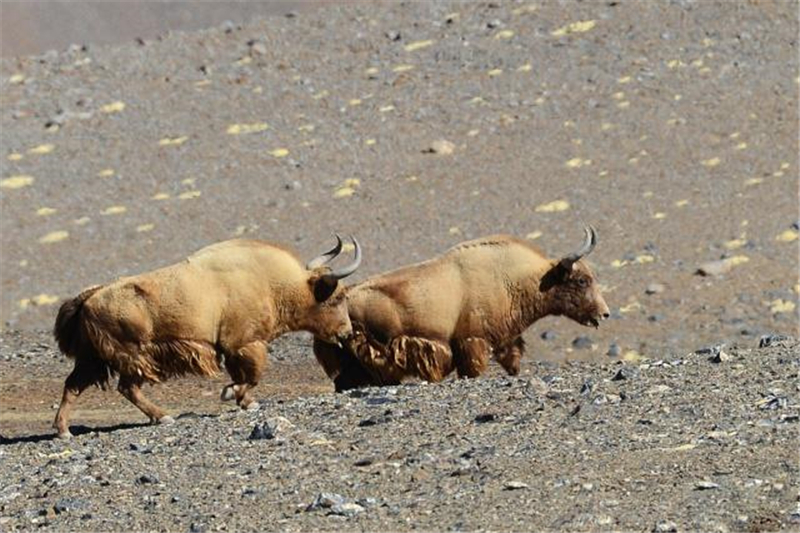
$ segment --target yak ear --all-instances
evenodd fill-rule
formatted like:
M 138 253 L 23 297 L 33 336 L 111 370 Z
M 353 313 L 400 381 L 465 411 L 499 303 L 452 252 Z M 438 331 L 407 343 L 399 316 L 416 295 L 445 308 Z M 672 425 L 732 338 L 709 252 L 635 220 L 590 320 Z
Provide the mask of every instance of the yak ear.
M 316 302 L 323 302 L 329 299 L 337 289 L 338 285 L 338 280 L 334 277 L 325 274 L 314 277 L 310 281 Z
M 543 292 L 547 291 L 556 286 L 564 283 L 569 276 L 573 265 L 566 267 L 561 260 L 548 270 L 542 278 L 540 282 L 540 290 Z

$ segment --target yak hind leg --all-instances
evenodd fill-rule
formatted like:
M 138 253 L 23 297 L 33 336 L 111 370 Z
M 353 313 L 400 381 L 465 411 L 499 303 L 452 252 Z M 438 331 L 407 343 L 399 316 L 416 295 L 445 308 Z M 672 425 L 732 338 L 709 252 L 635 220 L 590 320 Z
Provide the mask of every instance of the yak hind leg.
M 517 376 L 520 371 L 520 363 L 525 351 L 525 343 L 522 337 L 516 337 L 510 344 L 495 352 L 495 358 L 498 362 L 506 371 L 508 375 Z
M 232 354 L 226 354 L 225 366 L 233 382 L 224 388 L 221 394 L 222 401 L 234 399 L 242 409 L 258 409 L 258 404 L 247 391 L 257 386 L 261 376 L 267 365 L 267 344 L 262 341 L 254 341 L 242 347 Z
M 459 377 L 475 378 L 484 373 L 488 367 L 488 363 L 491 352 L 491 345 L 484 339 L 476 337 L 465 338 L 451 343 L 456 368 Z
M 119 392 L 132 403 L 149 418 L 152 423 L 167 424 L 173 423 L 174 419 L 158 406 L 146 398 L 141 390 L 142 378 L 127 376 L 120 376 L 118 387 Z
M 90 361 L 76 360 L 74 368 L 65 381 L 61 402 L 54 421 L 53 426 L 57 431 L 57 437 L 68 440 L 72 435 L 69 430 L 69 420 L 71 409 L 84 390 L 93 384 L 104 386 L 109 376 L 109 371 L 104 364 L 94 364 Z
M 381 384 L 358 360 L 353 354 L 338 345 L 329 343 L 315 338 L 313 348 L 316 358 L 326 373 L 334 382 L 335 392 L 342 392 L 356 388 Z

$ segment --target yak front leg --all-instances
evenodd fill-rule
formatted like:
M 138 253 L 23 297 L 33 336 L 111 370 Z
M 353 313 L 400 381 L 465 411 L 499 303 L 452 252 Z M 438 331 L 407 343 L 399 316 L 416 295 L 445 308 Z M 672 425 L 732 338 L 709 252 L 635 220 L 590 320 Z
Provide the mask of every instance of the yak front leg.
M 120 393 L 132 403 L 148 417 L 152 423 L 167 424 L 172 424 L 175 420 L 159 407 L 147 399 L 144 395 L 141 389 L 142 379 L 128 376 L 121 376 L 119 380 L 118 389 Z
M 520 371 L 520 363 L 525 350 L 525 343 L 522 337 L 517 337 L 507 346 L 495 352 L 495 358 L 498 362 L 506 371 L 510 376 L 517 376 Z
M 485 339 L 474 337 L 455 341 L 451 345 L 456 368 L 459 377 L 465 377 L 472 378 L 477 377 L 486 371 L 491 352 L 491 346 Z
M 381 384 L 380 380 L 371 374 L 354 355 L 344 348 L 315 338 L 313 348 L 316 358 L 326 373 L 334 382 L 335 392 L 341 392 L 355 388 Z
M 222 400 L 236 399 L 237 404 L 244 409 L 258 409 L 258 403 L 254 401 L 248 391 L 257 385 L 263 372 L 267 365 L 267 347 L 265 342 L 255 341 L 244 346 L 231 355 L 226 354 L 225 366 L 233 382 L 224 388 L 221 395 Z

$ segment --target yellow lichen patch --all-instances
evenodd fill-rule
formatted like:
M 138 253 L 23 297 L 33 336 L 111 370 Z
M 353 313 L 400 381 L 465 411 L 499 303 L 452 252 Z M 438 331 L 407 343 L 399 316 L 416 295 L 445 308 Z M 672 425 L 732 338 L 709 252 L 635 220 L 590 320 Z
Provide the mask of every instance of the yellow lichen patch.
M 345 180 L 341 186 L 334 191 L 334 198 L 342 198 L 351 196 L 355 193 L 355 189 L 360 186 L 360 180 L 356 178 L 350 178 Z
M 516 68 L 517 72 L 530 72 L 532 69 L 532 65 L 530 64 L 526 64 L 519 66 L 517 69 Z
M 569 209 L 569 203 L 564 200 L 558 200 L 540 205 L 535 208 L 535 212 L 557 212 L 564 211 Z
M 617 100 L 623 100 L 625 97 L 625 93 L 621 91 L 620 92 L 614 93 L 611 97 Z
M 790 163 L 786 162 L 783 162 L 780 167 L 781 170 L 785 170 L 789 168 L 790 168 Z
M 248 56 L 246 56 L 241 58 L 234 62 L 235 65 L 240 66 L 246 65 L 252 62 L 252 58 Z
M 375 75 L 379 73 L 379 69 L 376 67 L 371 67 L 365 70 L 365 74 L 370 75 Z
M 356 99 L 352 99 L 348 102 L 350 106 L 357 106 L 361 104 L 363 100 L 359 99 L 355 98 Z
M 43 293 L 38 295 L 31 298 L 26 298 L 19 301 L 19 306 L 23 309 L 25 309 L 31 305 L 42 306 L 47 305 L 51 305 L 58 302 L 59 298 L 55 296 Z
M 697 444 L 689 443 L 681 445 L 671 448 L 662 448 L 663 451 L 668 452 L 674 452 L 687 451 L 693 449 L 697 447 Z
M 211 84 L 211 80 L 207 79 L 203 79 L 205 80 L 201 80 L 197 81 L 194 83 L 195 87 L 203 87 Z
M 689 204 L 689 200 L 687 199 L 681 199 L 683 200 L 676 201 L 675 204 L 676 207 L 683 207 Z
M 267 130 L 269 126 L 265 123 L 261 122 L 256 123 L 238 124 L 234 124 L 230 125 L 227 129 L 227 133 L 232 135 L 245 134 L 249 134 L 261 132 Z
M 586 32 L 594 28 L 596 24 L 596 20 L 588 20 L 584 21 L 579 21 L 571 23 L 563 27 L 557 29 L 551 32 L 551 36 L 559 37 L 574 33 L 581 33 Z
M 315 130 L 315 126 L 312 124 L 306 124 L 298 127 L 298 131 L 305 132 L 312 132 Z
M 657 220 L 666 218 L 666 214 L 662 212 L 657 212 L 652 215 L 653 220 L 654 219 L 658 219 Z
M 115 101 L 115 102 L 101 106 L 100 111 L 108 114 L 120 112 L 124 110 L 126 106 L 125 102 L 119 101 Z
M 278 148 L 268 152 L 268 153 L 274 157 L 279 158 L 286 157 L 290 153 L 288 149 L 284 148 Z
M 102 215 L 110 216 L 111 215 L 116 215 L 124 213 L 128 210 L 125 206 L 117 205 L 108 207 L 101 212 Z
M 685 66 L 685 64 L 682 60 L 678 59 L 672 59 L 674 60 L 669 60 L 667 63 L 668 68 L 673 69 Z
M 321 92 L 316 93 L 311 97 L 316 100 L 322 99 L 328 96 L 329 96 L 329 91 L 325 90 L 319 91 Z
M 182 200 L 194 199 L 199 197 L 200 195 L 201 197 L 201 191 L 197 190 L 193 190 L 191 191 L 187 191 L 182 193 L 178 195 L 178 198 Z
M 186 178 L 182 180 L 181 179 L 181 184 L 185 185 L 190 186 L 194 184 L 196 180 L 195 178 Z
M 392 72 L 396 73 L 400 73 L 409 71 L 414 69 L 414 65 L 402 64 L 396 66 L 392 68 Z
M 17 73 L 17 74 L 12 75 L 7 81 L 11 84 L 20 84 L 25 81 L 25 76 L 22 74 Z
M 638 362 L 643 360 L 644 358 L 643 356 L 634 350 L 627 350 L 621 357 L 624 361 L 633 362 Z
M 477 136 L 480 132 L 480 130 L 476 129 L 472 129 L 467 132 L 467 136 L 472 137 Z
M 607 122 L 601 124 L 601 129 L 602 131 L 606 131 L 610 130 L 615 126 L 611 123 L 607 123 Z
M 393 105 L 386 105 L 388 106 L 383 106 L 379 108 L 379 112 L 384 113 L 389 112 L 395 110 L 395 106 Z
M 641 303 L 637 301 L 633 301 L 627 305 L 620 307 L 619 310 L 620 313 L 625 314 L 641 309 L 642 307 Z
M 592 160 L 584 159 L 578 157 L 569 160 L 564 164 L 569 168 L 580 168 L 585 166 L 589 166 L 592 164 Z
M 151 223 L 146 223 L 148 224 L 142 224 L 137 226 L 136 229 L 137 232 L 148 232 L 154 229 L 155 225 Z
M 735 147 L 736 150 L 743 150 L 747 148 L 748 146 L 749 145 L 745 142 L 739 142 Z
M 356 249 L 353 243 L 348 242 L 348 243 L 343 244 L 342 249 L 342 253 L 347 253 L 352 252 Z
M 711 168 L 715 167 L 719 165 L 721 161 L 719 157 L 715 157 L 705 160 L 701 161 L 701 164 L 706 167 Z
M 610 173 L 606 170 L 603 170 L 597 173 L 598 177 L 604 177 L 608 175 Z
M 41 155 L 48 154 L 54 150 L 55 146 L 52 144 L 42 144 L 28 150 L 28 154 Z
M 653 196 L 655 194 L 651 191 L 644 191 L 642 195 L 643 198 L 649 198 Z
M 10 161 L 17 161 L 22 160 L 24 156 L 22 154 L 18 153 L 15 152 L 8 155 L 7 158 Z
M 106 168 L 98 172 L 97 175 L 99 177 L 110 177 L 114 176 L 115 172 L 114 170 L 110 168 Z
M 74 220 L 73 223 L 76 225 L 84 225 L 88 223 L 91 219 L 92 218 L 88 217 L 84 216 Z
M 153 196 L 152 199 L 155 200 L 166 200 L 170 198 L 170 195 L 167 193 L 165 193 L 161 192 L 163 193 L 158 193 Z
M 651 263 L 654 262 L 655 258 L 651 255 L 647 254 L 644 254 L 636 256 L 634 261 L 639 264 Z
M 617 83 L 621 84 L 625 84 L 630 82 L 632 80 L 631 76 L 625 76 L 618 78 Z
M 70 232 L 62 230 L 51 232 L 43 236 L 38 241 L 43 244 L 49 244 L 59 242 L 64 240 L 68 238 Z
M 163 138 L 158 142 L 159 146 L 177 146 L 183 144 L 189 138 L 186 136 L 181 136 L 179 137 L 167 137 Z
M 535 240 L 541 237 L 543 233 L 539 230 L 528 233 L 525 237 L 530 240 Z
M 617 260 L 613 260 L 610 264 L 613 268 L 621 268 L 627 265 L 629 263 L 625 260 L 615 259 Z
M 738 255 L 725 259 L 725 262 L 732 266 L 737 266 L 746 263 L 750 260 L 748 256 Z
M 406 178 L 406 181 L 411 182 L 415 182 L 419 180 L 418 176 L 414 175 L 413 175 Z
M 461 233 L 461 229 L 456 226 L 452 226 L 454 227 L 450 227 L 448 231 L 450 235 L 456 235 Z
M 512 38 L 515 34 L 515 32 L 511 30 L 503 30 L 495 34 L 494 38 L 497 39 L 504 40 Z
M 796 294 L 800 294 L 800 283 L 796 284 L 795 285 L 793 288 L 793 289 Z
M 770 307 L 770 311 L 773 313 L 790 313 L 794 311 L 796 306 L 794 302 L 787 300 L 777 299 L 769 303 Z
M 782 177 L 784 174 L 784 172 L 779 170 L 780 171 L 773 172 L 772 176 L 775 177 Z
M 23 175 L 18 175 L 0 180 L 0 188 L 11 189 L 17 189 L 31 185 L 35 179 L 31 176 Z
M 488 71 L 487 75 L 488 74 L 491 77 L 495 77 L 501 75 L 503 72 L 503 70 L 498 68 Z
M 375 145 L 377 141 L 375 140 L 377 139 L 366 139 L 365 141 L 365 145 L 370 146 Z
M 57 210 L 53 208 L 47 207 L 41 207 L 36 211 L 36 215 L 39 216 L 48 216 L 53 214 L 57 212 Z
M 528 4 L 512 10 L 512 14 L 514 15 L 518 15 L 528 13 L 532 13 L 536 11 L 537 10 L 537 6 L 529 4 Z
M 621 101 L 617 103 L 617 107 L 621 109 L 624 109 L 629 107 L 630 106 L 630 102 L 628 101 Z
M 759 184 L 763 182 L 763 178 L 751 178 L 747 180 L 746 179 L 745 184 L 747 186 L 751 186 Z
M 792 229 L 788 229 L 776 236 L 776 240 L 782 242 L 792 242 L 798 239 L 798 232 Z
M 434 44 L 435 40 L 420 40 L 422 41 L 417 41 L 410 43 L 404 47 L 405 51 L 411 52 L 425 48 L 430 46 Z
M 732 250 L 740 248 L 745 245 L 747 241 L 743 238 L 734 239 L 723 243 L 724 247 L 729 250 Z

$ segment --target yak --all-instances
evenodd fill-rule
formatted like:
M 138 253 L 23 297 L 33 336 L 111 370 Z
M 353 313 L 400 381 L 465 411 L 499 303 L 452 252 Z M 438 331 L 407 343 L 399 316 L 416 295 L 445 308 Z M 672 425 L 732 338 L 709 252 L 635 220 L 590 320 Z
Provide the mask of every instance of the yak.
M 315 356 L 339 392 L 360 386 L 398 384 L 404 377 L 414 377 L 433 382 L 441 381 L 455 369 L 459 377 L 477 377 L 486 370 L 489 358 L 493 356 L 510 375 L 518 375 L 525 346 L 521 334 L 534 322 L 548 315 L 563 315 L 587 326 L 598 327 L 601 320 L 608 318 L 609 310 L 592 272 L 583 258 L 596 247 L 596 231 L 590 226 L 585 229 L 585 241 L 580 249 L 560 259 L 549 259 L 530 242 L 507 235 L 496 235 L 460 243 L 438 257 L 370 278 L 347 289 L 347 306 L 354 333 L 342 343 L 334 344 L 319 337 L 314 340 Z
M 332 270 L 327 264 L 342 252 L 342 239 L 336 234 L 337 246 L 303 265 L 297 254 L 284 246 L 260 240 L 236 239 L 220 242 L 201 249 L 181 262 L 139 275 L 120 278 L 108 284 L 89 288 L 61 305 L 55 322 L 54 335 L 61 351 L 75 360 L 74 368 L 67 378 L 54 425 L 60 438 L 69 438 L 69 412 L 81 393 L 91 384 L 106 389 L 111 378 L 118 374 L 118 391 L 155 423 L 170 423 L 174 420 L 142 394 L 141 387 L 144 383 L 156 383 L 184 374 L 217 375 L 223 362 L 232 382 L 222 390 L 222 400 L 234 399 L 241 408 L 258 407 L 248 391 L 256 386 L 267 363 L 267 344 L 285 332 L 306 330 L 332 344 L 352 334 L 341 280 L 355 272 L 361 261 L 361 248 L 353 236 L 354 258 L 350 264 Z

